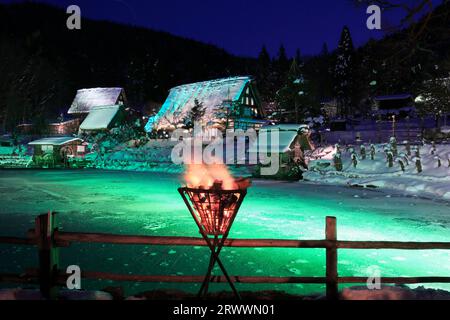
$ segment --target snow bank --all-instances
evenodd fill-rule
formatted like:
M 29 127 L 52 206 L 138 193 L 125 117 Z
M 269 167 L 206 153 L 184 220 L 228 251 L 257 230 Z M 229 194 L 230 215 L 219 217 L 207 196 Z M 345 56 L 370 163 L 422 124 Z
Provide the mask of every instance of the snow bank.
M 340 299 L 343 300 L 450 300 L 450 292 L 442 290 L 428 289 L 421 287 L 413 289 L 403 286 L 385 286 L 378 290 L 368 290 L 367 287 L 353 287 L 347 288 L 340 292 Z M 304 296 L 294 295 L 281 291 L 241 291 L 240 293 L 242 298 L 256 300 L 309 300 L 326 300 L 325 294 L 315 294 Z M 132 296 L 126 299 L 136 301 L 161 299 L 172 300 L 195 299 L 195 296 L 182 291 L 174 290 L 158 290 L 143 293 Z M 222 292 L 209 293 L 209 299 L 233 299 L 234 295 L 230 292 Z
M 86 167 L 91 168 L 109 170 L 151 172 L 173 173 L 177 174 L 185 172 L 185 168 L 183 164 L 174 164 L 171 158 L 173 147 L 179 142 L 167 140 L 151 140 L 144 146 L 137 148 L 126 143 L 120 145 L 110 152 L 102 153 L 93 153 L 87 156 L 89 163 Z M 230 171 L 236 176 L 251 176 L 252 168 L 244 165 L 237 165 L 235 166 L 230 166 Z
M 415 289 L 411 289 L 403 286 L 386 286 L 381 288 L 381 290 L 368 290 L 367 287 L 353 287 L 344 289 L 341 294 L 341 299 L 344 300 L 450 300 L 450 292 L 445 291 L 443 290 L 427 289 L 423 287 L 419 287 Z
M 384 286 L 379 290 L 368 290 L 366 286 L 346 288 L 340 292 L 340 300 L 450 300 L 450 292 L 442 290 L 430 289 L 421 286 L 414 289 L 409 288 L 405 286 Z M 133 301 L 152 300 L 171 300 L 194 299 L 194 295 L 179 290 L 167 289 L 146 292 L 125 298 L 125 300 Z M 281 291 L 242 291 L 241 296 L 247 299 L 266 300 L 274 300 L 295 299 L 302 298 L 306 300 L 317 299 L 321 300 L 326 298 L 323 294 L 319 294 L 304 296 L 297 296 Z M 115 299 L 115 297 L 109 293 L 104 291 L 63 290 L 59 294 L 58 300 L 75 301 L 101 300 L 106 301 Z M 33 289 L 0 289 L 0 301 L 29 301 L 44 300 L 39 290 Z M 209 294 L 212 299 L 222 299 L 233 298 L 232 292 L 218 292 Z M 121 300 L 124 297 L 116 297 Z
M 162 141 L 151 141 L 144 146 L 137 148 L 125 143 L 118 146 L 111 151 L 104 153 L 94 153 L 89 155 L 88 157 L 90 161 L 89 168 L 112 170 L 144 171 L 149 172 L 159 172 L 178 173 L 184 170 L 183 166 L 174 164 L 171 160 L 171 155 L 173 144 L 169 141 L 160 140 Z
M 0 289 L 0 301 L 4 301 L 19 300 L 27 301 L 44 300 L 39 290 L 31 289 L 23 289 L 18 288 L 14 289 Z M 59 295 L 59 300 L 68 300 L 72 301 L 81 300 L 113 300 L 112 295 L 106 292 L 100 291 L 92 291 L 62 290 Z
M 438 145 L 434 147 L 430 144 L 419 146 L 422 171 L 419 173 L 416 167 L 416 159 L 414 146 L 411 146 L 411 155 L 407 156 L 406 145 L 398 146 L 398 156 L 393 158 L 393 166 L 389 168 L 386 152 L 386 144 L 375 145 L 376 151 L 374 161 L 370 156 L 370 146 L 366 144 L 366 160 L 361 155 L 360 146 L 355 146 L 354 151 L 357 157 L 357 164 L 355 168 L 351 161 L 352 150 L 341 147 L 343 170 L 338 172 L 328 154 L 323 160 L 319 157 L 313 158 L 309 164 L 309 171 L 303 174 L 304 179 L 308 181 L 338 185 L 342 185 L 383 188 L 410 194 L 450 200 L 450 145 Z M 404 163 L 404 171 L 402 170 L 400 162 Z
M 10 146 L 0 146 L 0 155 L 12 155 L 13 151 L 14 151 L 14 147 Z
M 27 168 L 31 167 L 33 163 L 32 158 L 31 156 L 10 156 L 0 155 L 0 168 Z

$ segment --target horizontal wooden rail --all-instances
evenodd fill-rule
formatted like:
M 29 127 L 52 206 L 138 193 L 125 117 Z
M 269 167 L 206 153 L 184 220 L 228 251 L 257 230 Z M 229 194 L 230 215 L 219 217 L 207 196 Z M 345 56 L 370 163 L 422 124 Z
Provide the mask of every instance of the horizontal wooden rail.
M 1 273 L 0 276 L 0 283 L 13 283 L 28 284 L 35 283 L 33 284 L 38 284 L 39 282 L 38 281 L 37 274 L 15 274 Z
M 140 282 L 157 283 L 161 282 L 168 283 L 200 283 L 204 280 L 204 276 L 174 275 L 130 275 L 101 272 L 92 272 L 88 271 L 81 274 L 82 278 L 94 280 L 108 280 L 122 282 Z M 286 277 L 242 276 L 231 276 L 232 280 L 238 283 L 261 284 L 326 284 L 326 277 Z M 381 277 L 380 282 L 384 284 L 407 284 L 430 283 L 450 283 L 450 277 Z M 0 274 L 0 282 L 9 283 L 38 283 L 38 269 L 29 269 L 26 274 Z M 342 284 L 359 283 L 367 283 L 367 277 L 338 277 L 338 282 Z M 223 276 L 213 276 L 210 282 L 217 283 L 226 283 L 226 278 Z M 59 273 L 57 280 L 60 285 L 65 285 L 68 276 L 62 273 Z
M 200 283 L 204 280 L 204 276 L 172 275 L 129 275 L 98 272 L 82 272 L 82 278 L 88 279 L 103 280 L 139 282 L 156 282 L 179 283 Z M 326 284 L 326 277 L 275 277 L 253 276 L 230 276 L 233 282 L 240 283 L 266 284 Z M 450 277 L 382 277 L 379 282 L 386 284 L 406 284 L 429 283 L 450 283 Z M 366 277 L 338 277 L 338 283 L 366 283 L 368 278 Z M 225 276 L 211 276 L 211 282 L 218 283 L 227 283 Z M 66 276 L 57 277 L 65 282 Z
M 25 238 L 7 237 L 0 237 L 0 244 L 7 244 L 26 245 L 36 245 L 36 241 L 34 239 L 30 238 Z
M 196 275 L 192 276 L 188 275 L 133 275 L 119 274 L 100 272 L 88 272 L 82 272 L 81 276 L 85 279 L 102 280 L 107 280 L 123 282 L 143 282 L 160 283 L 158 282 L 167 283 L 203 283 L 205 276 Z M 326 283 L 326 277 L 267 277 L 259 276 L 261 277 L 253 276 L 230 276 L 233 282 L 239 283 L 262 284 L 287 284 L 289 283 L 322 284 Z M 211 282 L 216 283 L 227 283 L 225 276 L 211 276 Z M 65 284 L 66 282 L 67 275 L 59 275 L 57 280 Z
M 408 284 L 429 283 L 450 283 L 450 277 L 381 277 L 380 282 L 384 284 Z M 338 280 L 339 283 L 366 283 L 368 279 L 367 277 L 339 277 Z
M 450 242 L 409 242 L 387 241 L 340 241 L 338 240 L 336 244 L 338 249 L 388 249 L 411 250 L 446 250 L 450 249 Z
M 157 283 L 161 282 L 168 283 L 200 283 L 204 280 L 204 276 L 190 275 L 130 275 L 100 272 L 83 271 L 81 275 L 83 279 L 103 280 L 107 280 L 123 282 L 144 282 Z M 239 283 L 268 284 L 296 284 L 300 283 L 309 284 L 326 284 L 326 277 L 275 277 L 253 276 L 231 276 L 233 281 Z M 380 282 L 384 284 L 406 284 L 429 283 L 450 283 L 450 277 L 381 277 Z M 37 282 L 32 280 L 38 277 L 38 269 L 29 269 L 25 275 L 20 275 L 0 274 L 0 280 L 4 282 L 9 282 L 6 280 L 15 280 L 23 282 Z M 338 283 L 366 283 L 368 278 L 366 277 L 338 277 Z M 223 276 L 212 276 L 211 282 L 218 283 L 226 283 L 226 278 Z M 57 279 L 60 284 L 65 284 L 68 276 L 59 272 Z
M 105 272 L 87 271 L 82 271 L 80 276 L 84 279 L 99 280 L 108 280 L 122 282 L 142 282 L 157 283 L 161 282 L 168 283 L 201 283 L 204 279 L 204 275 L 141 275 L 119 274 Z M 291 283 L 320 284 L 326 284 L 326 277 L 276 277 L 254 276 L 231 276 L 232 280 L 239 283 L 267 284 L 272 283 L 284 284 Z M 60 271 L 57 276 L 58 284 L 65 285 L 68 276 Z M 218 283 L 226 283 L 227 281 L 224 276 L 211 276 L 211 282 Z M 27 269 L 27 277 L 38 277 L 38 269 Z
M 77 233 L 55 232 L 55 241 L 64 244 L 73 242 L 102 243 L 114 244 L 155 245 L 192 246 L 208 246 L 202 238 L 187 237 L 166 237 L 144 236 L 132 236 L 108 234 L 96 233 Z M 414 250 L 443 250 L 450 249 L 450 242 L 410 242 L 388 241 L 342 241 L 335 241 L 337 248 L 342 249 L 391 249 Z M 328 248 L 332 246 L 333 241 L 325 240 L 294 240 L 272 239 L 228 239 L 224 242 L 226 247 L 230 247 L 289 248 Z
M 154 236 L 135 236 L 111 234 L 99 233 L 75 233 L 54 231 L 54 238 L 57 246 L 65 247 L 74 242 L 83 243 L 100 243 L 130 245 L 152 245 L 193 246 L 208 246 L 202 238 L 188 237 Z M 387 249 L 410 250 L 450 250 L 450 242 L 410 242 L 388 241 L 347 241 L 337 240 L 336 245 L 338 249 Z M 248 248 L 252 247 L 263 248 L 327 248 L 331 246 L 332 242 L 327 240 L 295 240 L 273 239 L 227 239 L 225 243 L 225 247 L 239 247 Z M 34 228 L 28 232 L 28 238 L 0 237 L 0 244 L 35 245 L 34 234 Z
M 64 246 L 71 242 L 88 243 L 105 243 L 112 244 L 135 245 L 160 245 L 183 246 L 207 246 L 206 242 L 202 238 L 186 237 L 167 237 L 145 236 L 131 236 L 95 233 L 73 233 L 61 232 L 55 231 L 54 238 L 57 244 Z M 231 247 L 244 247 L 291 248 L 325 248 L 330 245 L 328 241 L 324 240 L 289 240 L 267 239 L 227 239 L 224 246 Z

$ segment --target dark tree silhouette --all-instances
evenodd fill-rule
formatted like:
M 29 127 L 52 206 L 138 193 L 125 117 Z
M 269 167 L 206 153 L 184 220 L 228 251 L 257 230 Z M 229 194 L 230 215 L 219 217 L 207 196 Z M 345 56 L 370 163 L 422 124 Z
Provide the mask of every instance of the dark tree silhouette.
M 190 111 L 188 113 L 183 122 L 184 122 L 184 128 L 187 129 L 193 129 L 196 123 L 201 121 L 203 117 L 205 114 L 205 108 L 202 103 L 198 101 L 200 100 L 195 99 L 194 101 L 194 105 Z
M 353 42 L 348 27 L 344 26 L 341 36 L 337 51 L 336 65 L 335 68 L 335 91 L 337 99 L 338 109 L 338 113 L 341 118 L 345 118 L 350 114 L 351 110 L 350 110 L 352 103 L 353 76 L 354 58 L 354 51 Z

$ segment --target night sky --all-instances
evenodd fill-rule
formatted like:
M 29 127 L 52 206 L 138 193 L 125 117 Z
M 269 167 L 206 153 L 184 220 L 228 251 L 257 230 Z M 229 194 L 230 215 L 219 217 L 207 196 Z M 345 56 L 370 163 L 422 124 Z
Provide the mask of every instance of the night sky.
M 76 4 L 81 7 L 82 15 L 90 18 L 108 20 L 166 31 L 173 34 L 217 45 L 231 53 L 243 56 L 257 56 L 262 46 L 266 45 L 271 54 L 275 54 L 281 43 L 285 46 L 289 55 L 293 55 L 298 47 L 303 54 L 309 55 L 319 53 L 325 41 L 331 50 L 336 48 L 343 25 L 348 25 L 356 46 L 362 45 L 371 38 L 381 38 L 385 32 L 367 30 L 366 25 L 367 16 L 365 7 L 356 7 L 352 0 L 279 0 L 213 0 L 98 0 L 43 0 L 39 2 L 51 3 L 65 8 L 69 5 Z M 383 26 L 397 25 L 401 11 L 383 14 Z M 0 2 L 21 2 L 17 0 L 0 0 Z

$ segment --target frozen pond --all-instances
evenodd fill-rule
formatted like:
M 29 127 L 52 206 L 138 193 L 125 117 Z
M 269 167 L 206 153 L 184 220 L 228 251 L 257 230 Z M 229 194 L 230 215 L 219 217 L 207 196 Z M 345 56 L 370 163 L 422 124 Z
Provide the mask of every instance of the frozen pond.
M 67 231 L 116 233 L 121 234 L 199 236 L 196 226 L 177 192 L 181 179 L 176 175 L 149 173 L 92 171 L 0 171 L 0 235 L 23 236 L 33 225 L 35 216 L 50 209 L 59 212 L 59 223 L 62 229 Z M 232 229 L 230 237 L 247 238 L 323 239 L 324 235 L 324 222 L 327 215 L 337 216 L 338 238 L 344 240 L 446 241 L 450 241 L 450 203 L 407 197 L 376 191 L 297 183 L 254 181 Z M 203 274 L 206 270 L 209 253 L 207 248 L 93 245 L 77 245 L 60 250 L 62 266 L 77 264 L 86 271 L 106 271 L 129 274 Z M 367 276 L 368 266 L 379 266 L 382 276 L 450 276 L 450 251 L 340 250 L 339 255 L 339 272 L 341 276 Z M 224 248 L 221 257 L 230 274 L 243 275 L 299 276 L 323 276 L 325 272 L 325 257 L 323 249 L 252 249 Z M 0 272 L 19 272 L 38 265 L 34 248 L 0 245 Z M 323 290 L 321 285 L 237 285 L 241 289 L 275 289 L 298 293 L 309 293 Z M 123 284 L 129 294 L 154 288 L 174 288 L 195 291 L 197 285 L 183 284 Z M 83 282 L 83 288 L 102 288 L 120 283 L 102 282 Z M 424 284 L 429 287 L 450 289 L 450 285 Z M 213 283 L 211 290 L 227 288 Z

